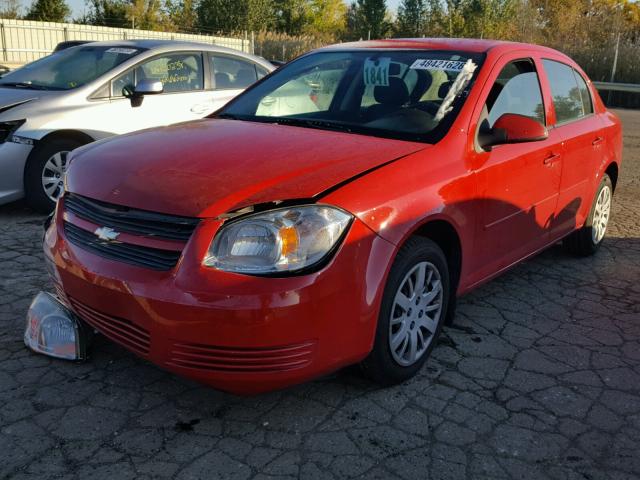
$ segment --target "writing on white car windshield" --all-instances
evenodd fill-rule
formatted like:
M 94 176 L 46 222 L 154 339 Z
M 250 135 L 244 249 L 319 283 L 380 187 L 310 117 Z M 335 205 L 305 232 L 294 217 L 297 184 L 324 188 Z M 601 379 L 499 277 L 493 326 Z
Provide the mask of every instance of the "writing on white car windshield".
M 29 64 L 2 77 L 0 87 L 26 88 L 48 90 L 70 90 L 89 83 L 127 60 L 141 53 L 144 49 L 133 47 L 95 46 L 85 45 L 60 51 Z

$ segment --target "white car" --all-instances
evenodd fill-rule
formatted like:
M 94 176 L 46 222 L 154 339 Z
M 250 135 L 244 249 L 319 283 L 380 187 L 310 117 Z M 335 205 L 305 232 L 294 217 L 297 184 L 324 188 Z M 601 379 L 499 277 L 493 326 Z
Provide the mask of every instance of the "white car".
M 273 70 L 274 66 L 263 59 L 234 50 L 205 44 L 173 41 L 140 40 L 115 42 L 94 42 L 60 51 L 7 74 L 0 79 L 0 205 L 25 196 L 29 205 L 41 211 L 50 211 L 63 189 L 63 177 L 68 152 L 82 145 L 117 134 L 201 118 L 218 109 L 247 87 Z

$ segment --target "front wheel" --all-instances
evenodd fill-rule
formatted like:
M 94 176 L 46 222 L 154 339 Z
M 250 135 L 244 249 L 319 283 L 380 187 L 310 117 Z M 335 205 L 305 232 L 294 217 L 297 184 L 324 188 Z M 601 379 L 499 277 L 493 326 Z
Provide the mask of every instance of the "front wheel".
M 373 350 L 362 363 L 362 367 L 366 374 L 375 381 L 384 385 L 390 385 L 402 382 L 414 376 L 424 364 L 435 344 L 442 328 L 450 295 L 449 273 L 446 258 L 439 246 L 429 239 L 416 237 L 409 240 L 400 250 L 394 262 L 384 291 Z
M 54 139 L 37 146 L 29 157 L 25 170 L 24 182 L 26 201 L 31 208 L 40 212 L 47 213 L 52 211 L 58 198 L 63 192 L 64 175 L 67 167 L 67 156 L 73 150 L 83 145 L 83 143 L 73 139 Z
M 610 177 L 605 173 L 596 192 L 590 212 L 585 222 L 584 226 L 574 232 L 564 239 L 563 244 L 567 251 L 576 255 L 585 256 L 592 255 L 598 250 L 604 239 L 610 217 L 613 189 Z

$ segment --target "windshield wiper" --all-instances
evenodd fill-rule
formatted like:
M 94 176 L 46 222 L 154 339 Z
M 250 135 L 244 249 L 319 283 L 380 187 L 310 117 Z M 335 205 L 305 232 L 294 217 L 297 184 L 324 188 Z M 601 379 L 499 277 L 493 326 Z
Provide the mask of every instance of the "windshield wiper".
M 213 118 L 227 119 L 236 120 L 241 120 L 245 119 L 241 116 L 236 115 L 227 113 L 223 113 L 215 115 L 214 114 Z
M 273 123 L 285 125 L 298 126 L 317 129 L 350 132 L 354 131 L 354 127 L 343 124 L 335 123 L 323 120 L 293 118 L 273 117 Z
M 29 82 L 0 82 L 0 87 L 4 86 L 9 87 L 21 88 L 37 90 L 49 90 L 49 88 L 45 86 L 41 85 L 33 84 Z
M 347 132 L 351 133 L 355 131 L 354 127 L 322 120 L 279 117 L 238 115 L 227 113 L 222 113 L 214 116 L 215 118 L 247 121 L 252 122 L 267 123 L 310 128 L 328 130 Z

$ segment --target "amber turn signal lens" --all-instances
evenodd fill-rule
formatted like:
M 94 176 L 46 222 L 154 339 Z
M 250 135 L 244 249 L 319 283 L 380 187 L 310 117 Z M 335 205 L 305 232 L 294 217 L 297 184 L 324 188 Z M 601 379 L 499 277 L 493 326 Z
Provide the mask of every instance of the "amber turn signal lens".
M 281 241 L 281 255 L 284 257 L 296 252 L 299 245 L 299 241 L 297 229 L 294 227 L 283 227 L 279 229 L 279 234 Z

